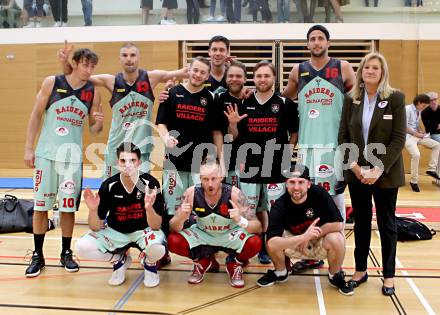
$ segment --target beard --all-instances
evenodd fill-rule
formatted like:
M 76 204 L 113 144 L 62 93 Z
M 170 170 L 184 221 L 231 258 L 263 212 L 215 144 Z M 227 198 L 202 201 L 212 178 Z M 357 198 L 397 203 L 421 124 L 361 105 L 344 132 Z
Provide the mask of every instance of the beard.
M 314 53 L 312 49 L 311 51 L 311 55 L 314 57 L 318 57 L 317 58 L 324 56 L 327 52 L 327 50 L 325 49 L 323 50 L 322 51 L 318 53 Z
M 264 86 L 256 86 L 256 88 L 257 92 L 264 93 L 265 93 L 271 90 L 273 85 L 268 85 Z

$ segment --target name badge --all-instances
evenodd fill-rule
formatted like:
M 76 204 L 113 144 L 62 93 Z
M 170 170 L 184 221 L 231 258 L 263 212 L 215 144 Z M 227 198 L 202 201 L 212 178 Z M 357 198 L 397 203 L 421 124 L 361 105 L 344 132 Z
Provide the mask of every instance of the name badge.
M 378 102 L 378 107 L 382 109 L 386 107 L 388 105 L 388 101 L 383 101 L 379 103 Z M 389 118 L 392 119 L 392 118 L 393 117 Z
M 383 115 L 383 119 L 386 120 L 392 120 L 393 119 L 393 115 Z

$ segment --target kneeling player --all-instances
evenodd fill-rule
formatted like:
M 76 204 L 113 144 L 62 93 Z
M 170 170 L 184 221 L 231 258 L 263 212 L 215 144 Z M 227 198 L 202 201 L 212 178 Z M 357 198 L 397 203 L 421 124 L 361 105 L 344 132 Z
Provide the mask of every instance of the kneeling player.
M 80 239 L 77 243 L 77 254 L 83 258 L 112 262 L 113 266 L 113 273 L 108 283 L 115 286 L 122 284 L 125 280 L 125 273 L 131 262 L 131 258 L 123 249 L 133 245 L 139 248 L 145 256 L 143 261 L 144 269 L 144 286 L 153 288 L 159 284 L 159 277 L 156 266 L 156 262 L 163 257 L 166 252 L 164 233 L 160 229 L 162 221 L 161 216 L 165 208 L 158 181 L 151 175 L 139 172 L 141 152 L 133 143 L 122 143 L 117 150 L 119 174 L 113 176 L 104 181 L 96 195 L 88 188 L 83 195 L 89 210 L 88 220 L 91 231 Z M 108 223 L 105 227 L 104 220 Z
M 200 170 L 201 184 L 188 188 L 184 195 L 184 201 L 170 221 L 170 228 L 173 232 L 168 238 L 168 244 L 170 251 L 179 255 L 192 258 L 194 265 L 193 270 L 187 281 L 192 284 L 197 284 L 202 281 L 206 272 L 216 264 L 214 254 L 218 251 L 223 251 L 233 255 L 228 257 L 226 268 L 232 286 L 238 288 L 244 287 L 243 272 L 243 264 L 258 253 L 261 247 L 261 239 L 252 233 L 261 233 L 261 225 L 248 206 L 245 195 L 236 187 L 223 183 L 219 163 L 212 161 L 203 161 Z M 192 220 L 194 224 L 184 229 L 184 224 Z

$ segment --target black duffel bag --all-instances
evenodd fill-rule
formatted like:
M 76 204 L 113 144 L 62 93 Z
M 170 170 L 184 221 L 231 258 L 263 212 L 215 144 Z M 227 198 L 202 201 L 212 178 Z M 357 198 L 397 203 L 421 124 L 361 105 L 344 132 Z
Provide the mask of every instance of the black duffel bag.
M 19 199 L 14 196 L 10 195 L 5 195 L 5 197 L 0 200 L 0 233 L 27 232 L 32 233 L 33 218 L 34 204 L 32 200 L 27 200 Z
M 398 236 L 398 241 L 421 240 L 430 240 L 436 233 L 436 231 L 427 227 L 427 226 L 420 222 L 414 219 L 406 217 L 396 217 L 396 221 Z

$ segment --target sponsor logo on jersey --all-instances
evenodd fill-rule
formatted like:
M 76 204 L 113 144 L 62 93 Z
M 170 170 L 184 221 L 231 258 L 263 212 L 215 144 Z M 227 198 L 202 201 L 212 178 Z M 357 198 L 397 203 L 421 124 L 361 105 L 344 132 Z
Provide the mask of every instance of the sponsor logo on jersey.
M 43 171 L 39 169 L 36 169 L 35 173 L 34 186 L 34 191 L 37 192 L 41 183 L 42 179 Z
M 327 164 L 320 164 L 315 167 L 315 176 L 319 178 L 327 178 L 333 175 L 334 174 L 334 170 L 333 167 Z
M 58 88 L 56 91 L 58 93 L 67 93 L 67 90 Z
M 309 72 L 302 72 L 300 75 L 300 77 L 308 76 L 309 74 Z
M 115 198 L 119 198 L 121 199 L 124 197 L 121 195 L 114 195 Z
M 281 184 L 271 183 L 272 184 L 267 184 L 267 192 L 269 196 L 272 196 L 277 195 L 283 191 L 283 186 Z
M 177 184 L 176 179 L 176 174 L 174 172 L 170 172 L 172 173 L 169 173 L 168 184 L 168 193 L 169 195 L 173 195 L 174 194 L 174 190 Z
M 308 113 L 308 117 L 311 119 L 315 119 L 315 118 L 319 117 L 320 114 L 318 110 L 314 109 L 311 109 Z
M 118 88 L 116 91 L 116 92 L 121 93 L 125 92 L 125 88 Z
M 233 241 L 238 239 L 243 240 L 245 239 L 246 235 L 246 234 L 238 230 L 231 232 L 228 237 L 230 241 Z
M 278 113 L 279 111 L 279 104 L 272 104 L 271 107 L 272 112 L 274 113 Z
M 40 206 L 41 207 L 45 206 L 45 201 L 36 200 L 35 202 L 36 206 Z
M 60 136 L 65 136 L 69 134 L 69 130 L 65 127 L 61 126 L 55 129 L 56 134 Z
M 125 122 L 122 126 L 122 127 L 124 130 L 128 130 L 134 127 L 135 124 L 130 122 Z
M 255 107 L 246 107 L 246 109 L 251 110 L 255 110 Z
M 208 103 L 208 99 L 204 97 L 201 97 L 200 99 L 200 103 L 202 106 L 206 106 Z
M 184 95 L 180 94 L 176 94 L 176 97 L 183 98 L 184 98 Z
M 197 212 L 205 212 L 205 208 L 196 207 L 195 210 Z
M 61 183 L 59 189 L 64 193 L 70 195 L 75 193 L 75 182 L 72 180 L 65 180 L 65 181 Z
M 305 213 L 306 217 L 308 218 L 312 218 L 314 216 L 314 212 L 313 208 L 308 208 Z

